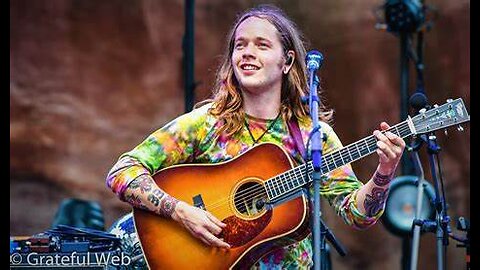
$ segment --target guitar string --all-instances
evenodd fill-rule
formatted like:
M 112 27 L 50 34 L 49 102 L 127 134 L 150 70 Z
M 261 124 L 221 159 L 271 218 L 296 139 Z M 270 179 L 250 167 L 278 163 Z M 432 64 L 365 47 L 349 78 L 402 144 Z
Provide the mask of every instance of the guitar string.
M 253 186 L 246 189 L 241 192 L 237 193 L 238 197 L 237 200 L 241 200 L 252 199 L 260 195 L 267 193 L 266 187 L 262 186 Z M 299 187 L 295 187 L 291 190 L 283 184 L 289 178 L 284 178 L 285 175 L 293 171 L 301 166 L 295 168 L 287 171 L 273 178 L 264 182 L 270 181 L 274 189 L 278 189 L 282 193 L 281 188 L 283 188 L 285 194 Z M 216 209 L 218 205 L 224 205 L 226 201 L 227 203 L 233 198 L 230 196 L 213 203 L 208 207 L 211 209 Z M 401 123 L 394 126 L 387 130 L 388 132 L 395 127 L 398 131 L 399 135 L 406 131 L 410 131 L 408 126 L 398 129 L 396 126 L 404 123 Z M 371 147 L 376 147 L 376 140 L 374 139 L 373 143 L 367 144 L 368 151 L 372 151 L 368 154 L 372 153 L 377 149 L 370 150 Z M 338 149 L 330 155 L 340 155 L 340 151 L 341 151 L 346 148 Z M 366 141 L 373 138 L 373 135 L 361 140 Z M 327 161 L 325 167 L 329 169 Z M 273 199 L 279 196 L 278 195 L 271 198 Z M 275 184 L 278 184 L 278 188 L 275 187 Z M 336 166 L 338 165 L 334 162 L 332 163 Z M 340 166 L 342 166 L 349 163 L 345 163 Z M 304 174 L 304 171 L 300 172 Z M 338 160 L 338 156 L 336 157 Z M 265 192 L 262 191 L 265 190 Z
M 299 166 L 270 179 L 266 180 L 265 183 L 270 181 L 271 185 L 275 190 L 275 183 L 279 187 L 278 189 L 281 193 L 281 188 L 286 191 L 283 193 L 285 194 L 298 188 L 299 187 L 294 187 L 293 189 L 289 188 L 284 185 L 285 181 L 284 180 L 290 179 L 285 175 L 291 173 L 295 173 L 294 176 L 297 176 L 295 170 L 302 166 Z M 249 200 L 254 198 L 260 195 L 267 194 L 268 197 L 268 192 L 263 184 L 259 186 L 253 186 L 242 191 L 235 195 L 238 195 L 237 200 Z M 353 162 L 353 159 L 349 162 L 344 162 L 341 152 L 352 146 L 357 144 L 357 142 L 337 150 L 328 155 L 324 157 L 325 161 L 324 166 L 325 164 L 326 169 L 331 171 L 328 166 L 329 162 L 325 159 L 329 156 L 331 156 L 333 160 L 334 168 L 336 170 L 335 166 L 340 167 L 349 163 Z M 367 150 L 371 152 L 366 154 L 373 153 L 376 149 L 376 143 L 377 141 L 374 137 L 374 135 L 371 135 L 358 142 L 364 141 L 367 146 Z M 215 209 L 228 203 L 235 196 L 229 196 L 213 203 L 207 206 L 210 209 Z M 382 133 L 396 129 L 398 133 L 397 135 L 402 136 L 402 133 L 406 131 L 410 132 L 408 125 L 398 128 L 398 126 L 406 124 L 406 122 L 402 122 L 389 128 L 388 130 L 382 132 Z M 337 157 L 341 157 L 344 164 L 337 166 L 334 160 L 339 158 Z M 361 153 L 361 152 L 357 147 L 357 152 Z M 279 196 L 278 195 L 271 198 L 273 199 Z M 366 141 L 373 139 L 373 141 L 368 142 Z M 300 174 L 304 173 L 303 168 Z M 370 150 L 373 146 L 375 149 Z M 360 155 L 358 158 L 362 157 Z M 282 180 L 282 176 L 284 177 Z
M 350 161 L 346 162 L 344 161 L 342 152 L 343 150 L 343 152 L 347 150 L 349 151 L 348 153 L 350 157 L 352 156 L 350 150 L 346 149 L 351 147 L 352 146 L 347 146 L 347 147 L 337 150 L 330 155 L 334 159 L 332 163 L 334 164 L 334 169 L 336 165 L 338 167 L 339 167 L 352 162 L 356 159 L 351 158 Z M 286 187 L 282 184 L 284 181 L 286 179 L 282 179 L 281 174 L 278 178 L 278 179 L 273 179 L 273 186 L 275 187 L 275 183 L 279 183 L 280 189 L 284 188 L 282 189 L 289 191 L 293 189 Z M 368 150 L 372 152 L 374 151 L 369 148 L 375 147 L 376 142 L 375 138 L 371 143 L 367 145 Z M 330 170 L 330 168 L 328 160 L 327 161 L 328 156 L 325 156 L 325 161 L 324 163 L 326 168 L 321 170 L 323 171 L 327 171 L 324 169 Z M 336 162 L 333 162 L 340 156 L 343 162 L 343 164 L 339 166 L 338 166 Z M 287 174 L 291 172 L 293 172 L 293 170 L 289 170 L 284 173 Z M 365 141 L 369 139 L 373 139 L 371 138 L 366 138 Z M 406 131 L 403 127 L 402 131 Z M 361 154 L 358 157 L 358 158 L 362 156 Z M 402 132 L 399 132 L 400 136 Z M 361 151 L 357 151 L 360 153 L 362 152 Z M 348 157 L 344 158 L 347 159 Z
M 259 195 L 265 194 L 267 192 L 262 192 L 262 190 L 265 190 L 264 186 L 254 186 L 244 190 L 241 192 L 237 193 L 238 197 L 237 200 L 240 200 L 251 199 Z M 278 189 L 281 193 L 281 188 L 282 188 L 287 191 L 283 193 L 288 193 L 286 192 L 296 189 L 290 189 L 286 188 L 283 184 L 285 179 L 282 179 L 282 177 L 300 167 L 300 166 L 297 167 L 291 170 L 289 170 L 277 176 L 272 179 L 269 179 L 264 182 L 270 181 L 272 184 L 273 188 L 276 188 L 274 184 L 278 184 Z M 218 204 L 224 204 L 226 200 L 227 201 L 231 199 L 232 199 L 232 197 L 228 197 L 216 202 L 209 205 L 210 208 L 214 207 Z M 372 152 L 368 153 L 368 154 L 373 153 L 374 150 L 370 150 L 371 147 L 376 147 L 376 141 L 375 139 L 372 143 L 367 145 L 368 150 Z M 337 150 L 330 155 L 334 155 L 333 156 L 337 155 L 336 159 L 338 159 L 338 155 L 340 155 L 340 151 L 346 148 L 347 147 Z M 406 130 L 403 126 L 400 130 L 399 135 Z M 370 136 L 366 138 L 361 141 L 365 141 L 372 138 L 374 136 Z M 328 164 L 328 160 L 327 162 L 325 162 L 327 169 L 329 170 Z M 336 166 L 338 165 L 334 162 L 332 163 Z M 342 166 L 348 163 L 345 163 L 340 166 Z M 277 196 L 272 197 L 275 198 L 279 196 Z M 328 156 L 325 156 L 325 160 L 326 158 Z M 407 125 L 408 130 L 409 132 L 409 129 Z M 258 192 L 259 190 L 260 188 L 260 192 Z M 360 151 L 357 152 L 361 153 Z M 250 195 L 255 195 L 253 196 Z M 246 196 L 251 196 L 249 197 Z

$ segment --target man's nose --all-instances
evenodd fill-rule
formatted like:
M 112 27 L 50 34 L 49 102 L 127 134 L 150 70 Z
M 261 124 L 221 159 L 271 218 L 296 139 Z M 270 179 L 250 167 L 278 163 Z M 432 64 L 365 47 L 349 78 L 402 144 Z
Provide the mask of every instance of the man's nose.
M 255 58 L 256 56 L 256 49 L 254 45 L 255 44 L 249 43 L 245 48 L 242 55 L 242 58 L 246 59 L 247 58 Z

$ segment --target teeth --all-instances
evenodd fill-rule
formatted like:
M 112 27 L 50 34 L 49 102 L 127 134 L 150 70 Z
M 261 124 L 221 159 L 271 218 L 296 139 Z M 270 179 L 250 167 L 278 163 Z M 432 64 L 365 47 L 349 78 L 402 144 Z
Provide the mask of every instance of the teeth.
M 259 68 L 255 66 L 251 65 L 247 65 L 249 64 L 245 65 L 242 65 L 242 69 L 247 70 L 258 70 Z

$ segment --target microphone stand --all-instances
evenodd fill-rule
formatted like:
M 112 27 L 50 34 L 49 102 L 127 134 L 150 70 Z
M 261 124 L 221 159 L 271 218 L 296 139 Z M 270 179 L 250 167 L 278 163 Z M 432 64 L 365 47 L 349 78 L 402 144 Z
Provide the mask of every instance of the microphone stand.
M 417 185 L 417 199 L 415 216 L 415 220 L 419 219 L 422 211 L 423 203 L 423 196 L 425 185 L 427 184 L 424 177 L 424 173 L 418 153 L 419 148 L 423 145 L 423 141 L 420 140 L 417 144 L 413 143 L 412 142 L 412 146 L 408 147 L 408 151 L 412 153 L 412 159 L 415 160 L 414 167 L 415 165 L 415 170 L 418 176 Z M 414 227 L 413 237 L 410 260 L 410 270 L 414 270 L 417 268 L 418 256 L 419 243 L 420 239 L 421 227 L 420 225 L 412 224 Z
M 313 226 L 312 230 L 313 234 L 313 244 L 312 246 L 314 270 L 324 270 L 322 255 L 326 251 L 325 240 L 325 231 L 321 229 L 321 206 L 320 197 L 321 177 L 322 155 L 322 141 L 323 135 L 318 120 L 318 116 L 319 100 L 317 92 L 317 88 L 319 84 L 319 80 L 315 73 L 315 69 L 309 69 L 310 73 L 309 80 L 310 91 L 309 100 L 310 114 L 312 121 L 312 132 L 310 133 L 311 143 L 311 152 L 312 162 L 314 170 L 312 176 L 314 192 L 313 200 L 314 202 L 314 209 L 312 217 L 313 221 Z M 311 196 L 310 192 L 308 192 L 309 196 Z
M 444 270 L 445 268 L 444 262 L 446 257 L 445 252 L 449 242 L 449 237 L 463 244 L 457 245 L 457 247 L 466 247 L 466 262 L 467 270 L 470 270 L 470 237 L 469 239 L 470 228 L 469 223 L 462 217 L 458 218 L 457 230 L 458 229 L 466 232 L 466 238 L 459 237 L 453 234 L 449 224 L 450 222 L 450 217 L 447 213 L 447 206 L 445 192 L 441 172 L 441 168 L 439 156 L 440 148 L 436 142 L 436 137 L 433 132 L 425 136 L 421 136 L 423 142 L 427 143 L 428 149 L 429 160 L 432 176 L 434 182 L 435 198 L 434 203 L 436 212 L 436 216 L 435 220 L 424 220 L 418 219 L 418 208 L 417 211 L 416 218 L 413 222 L 415 232 L 417 232 L 417 236 L 421 232 L 435 232 L 436 236 L 437 262 L 437 270 Z M 417 266 L 417 262 L 412 260 L 411 270 L 415 270 Z M 437 177 L 437 168 L 439 176 L 439 180 Z M 412 252 L 412 258 L 414 253 Z
M 451 233 L 449 224 L 450 218 L 447 214 L 447 207 L 441 174 L 441 167 L 439 157 L 440 148 L 436 142 L 436 137 L 432 132 L 425 135 L 421 135 L 419 143 L 415 146 L 409 147 L 409 151 L 413 151 L 413 155 L 416 162 L 416 167 L 419 177 L 417 192 L 417 206 L 414 220 L 412 225 L 413 233 L 413 238 L 411 254 L 410 270 L 417 270 L 418 254 L 420 232 L 435 232 L 436 236 L 437 262 L 437 270 L 444 270 L 444 257 L 445 259 L 444 249 L 449 244 L 448 238 Z M 422 207 L 422 201 L 423 191 L 426 184 L 423 171 L 418 154 L 418 150 L 424 142 L 427 144 L 427 151 L 429 158 L 430 169 L 434 183 L 435 197 L 434 203 L 436 212 L 436 216 L 435 220 L 425 220 L 419 219 Z M 437 168 L 440 175 L 440 179 L 437 178 Z M 420 109 L 420 113 L 424 112 Z
M 435 199 L 434 203 L 436 212 L 436 216 L 435 220 L 425 220 L 415 219 L 413 223 L 414 225 L 419 227 L 421 231 L 428 232 L 435 232 L 436 236 L 437 260 L 437 269 L 442 270 L 444 269 L 444 257 L 445 259 L 444 249 L 449 243 L 448 238 L 451 231 L 449 224 L 450 218 L 447 214 L 447 209 L 443 184 L 437 177 L 437 167 L 441 175 L 441 168 L 438 155 L 440 148 L 436 142 L 436 137 L 432 132 L 424 138 L 426 138 L 425 143 L 427 143 L 430 167 L 432 175 L 434 181 Z M 440 184 L 442 187 L 442 194 L 440 194 Z
M 322 234 L 325 235 L 326 239 L 331 243 L 339 255 L 343 257 L 345 256 L 347 252 L 345 248 L 342 245 L 335 237 L 334 235 L 330 230 L 324 223 L 322 220 L 320 220 L 322 228 L 321 226 L 321 228 Z M 323 264 L 325 265 L 326 263 L 324 262 Z M 325 270 L 327 269 L 323 269 L 321 270 Z
M 449 225 L 450 218 L 447 214 L 447 209 L 444 189 L 441 177 L 441 170 L 440 161 L 438 155 L 440 148 L 436 142 L 436 137 L 432 131 L 430 133 L 419 136 L 420 140 L 417 146 L 412 147 L 414 151 L 414 156 L 417 162 L 416 167 L 420 174 L 417 192 L 417 206 L 415 218 L 413 222 L 414 239 L 412 245 L 410 265 L 410 270 L 415 270 L 417 267 L 419 238 L 421 232 L 431 232 L 435 231 L 437 239 L 437 264 L 438 270 L 444 270 L 444 252 L 443 248 L 448 245 L 448 238 L 451 231 Z M 424 184 L 424 174 L 418 156 L 418 150 L 424 142 L 426 143 L 432 177 L 434 182 L 435 197 L 436 221 L 419 219 L 422 204 L 422 199 Z M 418 32 L 417 55 L 409 48 L 410 57 L 414 60 L 417 73 L 417 91 L 411 98 L 415 96 L 417 99 L 413 107 L 421 114 L 429 107 L 424 89 L 423 72 L 423 31 Z M 440 182 L 437 176 L 437 168 L 440 174 Z M 442 194 L 440 194 L 440 184 L 442 189 Z
M 418 113 L 421 109 L 427 107 L 427 99 L 424 93 L 423 67 L 423 32 L 418 32 L 417 49 L 417 55 L 409 46 L 409 56 L 414 60 L 417 73 L 417 88 L 416 93 L 411 96 L 410 103 L 412 102 L 412 98 L 418 98 L 412 103 L 416 104 L 411 104 Z M 408 149 L 412 154 L 412 158 L 415 162 L 414 167 L 415 171 L 418 176 L 417 187 L 417 201 L 414 221 L 420 218 L 421 212 L 423 205 L 423 198 L 424 188 L 426 184 L 423 168 L 419 157 L 418 152 L 421 147 L 426 140 L 425 135 L 420 135 L 420 138 L 413 138 L 412 144 Z M 418 253 L 421 230 L 421 226 L 414 223 L 412 224 L 413 232 L 413 240 L 412 240 L 409 269 L 412 270 L 416 270 L 418 261 Z
M 346 251 L 336 239 L 333 234 L 323 222 L 321 219 L 321 199 L 320 195 L 322 168 L 322 145 L 324 137 L 319 122 L 318 110 L 320 102 L 317 91 L 320 80 L 315 74 L 316 70 L 319 69 L 323 60 L 323 55 L 317 51 L 312 51 L 307 54 L 307 69 L 309 73 L 309 110 L 312 121 L 312 130 L 310 133 L 306 150 L 311 142 L 311 153 L 306 152 L 307 160 L 312 160 L 313 169 L 312 176 L 314 193 L 313 198 L 313 214 L 311 218 L 313 243 L 312 247 L 313 257 L 313 268 L 316 270 L 327 270 L 327 249 L 325 241 L 325 237 L 329 240 L 340 255 L 345 257 Z M 309 203 L 312 201 L 311 192 L 307 191 Z M 305 170 L 307 179 L 309 170 Z

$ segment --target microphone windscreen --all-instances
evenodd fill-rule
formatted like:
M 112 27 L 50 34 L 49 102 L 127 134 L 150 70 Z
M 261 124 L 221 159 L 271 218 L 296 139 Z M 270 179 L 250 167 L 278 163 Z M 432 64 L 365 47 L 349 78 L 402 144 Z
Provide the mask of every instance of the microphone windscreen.
M 321 66 L 323 62 L 324 58 L 322 54 L 320 52 L 315 50 L 312 50 L 308 52 L 306 56 L 306 61 L 307 69 L 311 70 L 312 69 L 319 69 Z
M 419 110 L 426 107 L 427 103 L 428 103 L 427 98 L 423 93 L 418 92 L 416 93 L 415 93 L 410 97 L 409 102 L 411 107 L 418 111 Z

